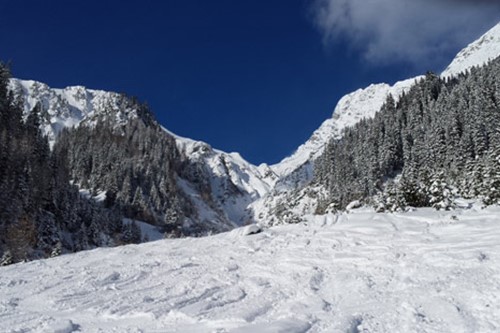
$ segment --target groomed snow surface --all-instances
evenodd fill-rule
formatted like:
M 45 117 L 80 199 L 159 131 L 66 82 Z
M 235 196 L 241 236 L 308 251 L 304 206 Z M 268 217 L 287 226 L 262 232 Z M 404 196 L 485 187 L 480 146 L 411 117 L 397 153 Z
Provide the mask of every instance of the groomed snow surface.
M 276 227 L 251 234 L 246 228 L 206 238 L 167 240 L 109 249 L 101 249 L 0 268 L 0 332 L 288 332 L 500 332 L 500 207 L 483 209 L 474 206 L 450 212 L 437 212 L 427 209 L 401 214 L 376 214 L 365 209 L 355 210 L 348 214 L 310 217 L 308 223 Z

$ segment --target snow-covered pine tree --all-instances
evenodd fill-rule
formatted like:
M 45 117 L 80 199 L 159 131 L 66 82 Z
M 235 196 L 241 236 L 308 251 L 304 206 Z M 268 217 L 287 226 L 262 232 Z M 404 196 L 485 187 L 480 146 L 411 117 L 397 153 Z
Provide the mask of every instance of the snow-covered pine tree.
M 434 208 L 438 210 L 449 210 L 454 207 L 454 203 L 453 192 L 451 188 L 446 181 L 444 172 L 445 171 L 441 170 L 434 173 L 431 178 L 431 183 L 429 189 L 429 204 Z
M 5 251 L 0 259 L 0 266 L 5 266 L 9 265 L 13 263 L 13 258 L 12 254 L 10 250 L 6 250 L 8 251 Z
M 387 185 L 384 194 L 389 200 L 389 206 L 394 206 L 394 198 L 400 190 L 407 204 L 417 206 L 430 205 L 440 209 L 451 208 L 455 189 L 462 195 L 472 197 L 486 196 L 488 203 L 497 203 L 497 153 L 492 153 L 492 148 L 500 146 L 498 128 L 500 120 L 499 90 L 500 86 L 500 57 L 483 66 L 476 68 L 451 80 L 445 80 L 429 72 L 395 103 L 391 95 L 380 111 L 371 119 L 364 120 L 345 130 L 341 138 L 330 142 L 316 162 L 313 184 L 328 189 L 328 199 L 321 206 L 325 207 L 336 198 L 340 198 L 340 208 L 344 208 L 352 200 L 367 198 L 380 190 L 380 185 L 396 179 L 396 185 Z

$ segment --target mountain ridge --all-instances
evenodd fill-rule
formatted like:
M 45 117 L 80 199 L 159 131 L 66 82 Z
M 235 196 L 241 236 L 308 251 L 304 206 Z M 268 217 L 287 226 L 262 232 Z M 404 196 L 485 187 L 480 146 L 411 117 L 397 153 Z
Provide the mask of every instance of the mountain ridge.
M 267 216 L 277 207 L 272 202 L 285 200 L 286 193 L 299 190 L 309 183 L 314 173 L 314 161 L 318 158 L 329 141 L 340 137 L 344 128 L 351 126 L 366 118 L 371 118 L 380 108 L 389 94 L 397 100 L 399 95 L 409 89 L 420 76 L 397 82 L 392 86 L 384 83 L 371 85 L 363 89 L 359 89 L 341 98 L 334 109 L 332 117 L 324 121 L 305 143 L 298 147 L 293 154 L 285 158 L 279 163 L 272 165 L 263 164 L 256 166 L 247 161 L 237 153 L 227 153 L 213 148 L 207 143 L 181 137 L 164 128 L 165 133 L 174 137 L 178 148 L 186 158 L 203 171 L 202 176 L 217 180 L 208 183 L 216 207 L 208 209 L 198 193 L 181 181 L 181 186 L 195 202 L 195 206 L 209 219 L 220 219 L 226 221 L 222 224 L 235 226 L 262 220 L 257 216 Z M 29 113 L 37 102 L 41 103 L 44 112 L 42 116 L 42 128 L 52 145 L 62 128 L 77 126 L 82 123 L 93 124 L 99 116 L 109 117 L 118 126 L 138 116 L 138 110 L 123 107 L 120 103 L 124 95 L 116 93 L 90 89 L 80 86 L 73 86 L 60 89 L 53 89 L 38 81 L 12 79 L 10 83 L 11 90 L 23 97 L 25 113 Z M 480 38 L 462 50 L 441 75 L 452 76 L 473 66 L 482 64 L 495 55 L 500 55 L 500 24 L 498 24 Z
M 445 77 L 458 75 L 460 73 L 470 69 L 471 67 L 478 66 L 485 64 L 488 60 L 492 60 L 500 55 L 500 22 L 479 38 L 471 43 L 459 52 L 450 64 L 440 75 Z

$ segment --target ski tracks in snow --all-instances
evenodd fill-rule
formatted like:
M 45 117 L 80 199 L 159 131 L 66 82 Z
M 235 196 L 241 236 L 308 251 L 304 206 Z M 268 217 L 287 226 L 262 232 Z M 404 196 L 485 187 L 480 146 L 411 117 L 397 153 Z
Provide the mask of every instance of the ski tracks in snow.
M 492 332 L 500 331 L 500 315 L 497 310 L 500 303 L 500 224 L 496 221 L 500 213 L 499 207 L 485 210 L 467 210 L 450 213 L 437 213 L 425 209 L 403 214 L 375 214 L 361 210 L 335 217 L 336 224 L 314 221 L 304 224 L 275 227 L 254 235 L 243 236 L 239 231 L 198 239 L 167 240 L 112 249 L 99 249 L 56 258 L 0 268 L 0 332 L 203 332 L 226 333 L 265 332 Z

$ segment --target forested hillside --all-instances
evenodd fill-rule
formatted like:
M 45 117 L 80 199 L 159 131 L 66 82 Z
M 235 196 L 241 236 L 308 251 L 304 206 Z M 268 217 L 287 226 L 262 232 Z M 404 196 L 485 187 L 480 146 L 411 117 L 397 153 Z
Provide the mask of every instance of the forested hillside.
M 401 81 L 392 86 L 381 84 L 358 90 L 342 98 L 335 112 L 292 157 L 275 166 L 253 166 L 236 153 L 224 153 L 205 143 L 177 136 L 160 126 L 147 106 L 126 95 L 89 89 L 81 86 L 54 89 L 40 82 L 10 79 L 8 69 L 0 64 L 0 257 L 4 264 L 101 246 L 111 246 L 144 240 L 137 223 L 124 223 L 124 217 L 149 223 L 170 237 L 196 236 L 225 231 L 244 224 L 258 222 L 265 225 L 300 222 L 308 214 L 330 212 L 345 208 L 353 201 L 374 205 L 378 211 L 397 211 L 409 206 L 417 207 L 430 206 L 440 209 L 453 208 L 456 197 L 480 198 L 484 204 L 494 204 L 500 200 L 500 60 L 496 59 L 454 77 L 440 77 L 430 73 L 423 77 Z M 483 43 L 462 54 L 473 54 L 485 48 L 486 55 L 476 58 L 480 65 L 487 55 L 494 54 Z
M 106 192 L 105 205 L 119 210 L 127 217 L 141 220 L 159 226 L 169 232 L 175 232 L 182 222 L 184 217 L 192 212 L 189 201 L 185 200 L 177 186 L 177 170 L 181 170 L 182 160 L 173 138 L 162 130 L 154 120 L 146 106 L 138 104 L 132 100 L 124 97 L 122 109 L 137 109 L 139 116 L 120 126 L 102 116 L 94 120 L 95 124 L 82 123 L 78 127 L 64 130 L 60 135 L 55 146 L 55 150 L 65 151 L 69 164 L 71 177 L 80 187 L 90 190 L 95 195 L 101 192 Z M 136 105 L 124 105 L 132 103 Z
M 438 77 L 430 72 L 396 102 L 390 95 L 381 110 L 373 119 L 365 119 L 354 126 L 346 129 L 341 139 L 331 141 L 316 164 L 314 185 L 326 187 L 327 199 L 319 204 L 319 210 L 344 208 L 354 200 L 363 200 L 375 204 L 379 210 L 396 210 L 408 206 L 432 206 L 439 209 L 447 209 L 453 206 L 453 198 L 457 196 L 482 198 L 485 204 L 497 203 L 500 198 L 500 59 L 496 58 L 485 66 L 472 68 L 469 72 L 451 79 Z
M 57 255 L 63 252 L 70 252 L 100 246 L 109 246 L 133 241 L 130 235 L 130 227 L 122 226 L 122 217 L 119 211 L 107 209 L 96 203 L 81 196 L 77 187 L 70 185 L 70 173 L 66 158 L 67 152 L 63 147 L 51 151 L 46 137 L 41 134 L 39 116 L 41 109 L 39 105 L 24 119 L 20 101 L 15 98 L 8 90 L 9 70 L 0 63 L 0 259 L 0 264 L 4 264 L 37 258 Z M 141 241 L 139 231 L 135 241 Z

